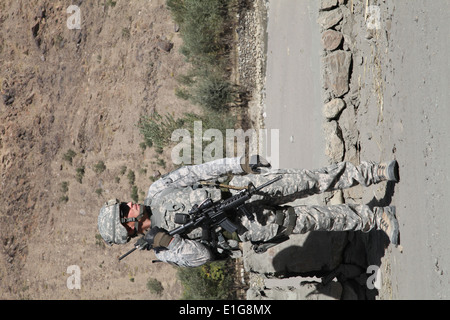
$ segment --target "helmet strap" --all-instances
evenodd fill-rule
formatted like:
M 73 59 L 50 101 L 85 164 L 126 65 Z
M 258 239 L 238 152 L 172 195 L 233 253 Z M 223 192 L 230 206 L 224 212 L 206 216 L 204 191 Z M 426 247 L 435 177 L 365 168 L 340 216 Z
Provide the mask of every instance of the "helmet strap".
M 140 205 L 140 211 L 138 216 L 137 217 L 129 218 L 120 218 L 121 223 L 135 222 L 134 231 L 136 232 L 132 235 L 134 236 L 137 235 L 138 231 L 139 221 L 144 215 L 144 206 L 142 205 Z

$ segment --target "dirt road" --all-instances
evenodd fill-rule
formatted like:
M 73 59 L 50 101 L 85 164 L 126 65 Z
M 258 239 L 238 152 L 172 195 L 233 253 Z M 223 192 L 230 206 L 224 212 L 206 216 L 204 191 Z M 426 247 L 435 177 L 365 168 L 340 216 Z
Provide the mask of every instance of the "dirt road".
M 445 196 L 450 175 L 447 163 L 450 155 L 450 135 L 447 122 L 450 117 L 450 103 L 449 82 L 450 60 L 448 53 L 450 43 L 448 35 L 450 16 L 450 1 L 403 1 L 392 4 L 382 3 L 381 8 L 383 34 L 377 49 L 380 64 L 381 78 L 384 79 L 381 103 L 369 104 L 360 108 L 359 120 L 360 124 L 361 158 L 383 159 L 395 157 L 400 162 L 401 182 L 396 186 L 392 199 L 392 204 L 396 205 L 401 228 L 401 242 L 403 252 L 393 248 L 386 256 L 391 268 L 386 276 L 390 278 L 392 288 L 381 291 L 381 297 L 397 299 L 450 299 L 450 255 L 448 251 L 450 241 L 448 232 L 450 220 L 448 212 L 450 200 Z
M 322 120 L 321 109 L 321 103 L 320 60 L 320 36 L 319 27 L 316 22 L 318 7 L 317 1 L 282 0 L 284 1 L 271 1 L 268 16 L 268 41 L 266 87 L 266 118 L 265 123 L 267 128 L 280 128 L 280 167 L 297 168 L 315 168 L 325 164 L 325 158 L 323 152 L 325 144 L 320 125 Z
M 450 69 L 449 40 L 450 2 L 446 0 L 436 1 L 366 2 L 368 3 L 347 2 L 351 9 L 353 64 L 352 82 L 359 98 L 356 108 L 356 124 L 359 134 L 359 159 L 379 161 L 397 158 L 400 164 L 401 181 L 390 189 L 383 185 L 363 191 L 361 201 L 367 203 L 373 199 L 396 206 L 401 229 L 401 247 L 389 246 L 384 253 L 380 268 L 383 281 L 377 297 L 381 299 L 448 299 L 450 295 L 450 263 L 448 226 L 450 222 L 448 211 L 450 201 L 446 194 L 450 173 L 446 163 L 450 156 L 450 135 L 447 122 L 450 117 L 449 73 Z M 323 146 L 318 129 L 323 121 L 320 115 L 322 103 L 320 98 L 317 33 L 314 17 L 318 10 L 314 1 L 270 1 L 268 32 L 266 123 L 268 128 L 280 128 L 280 166 L 315 167 L 322 160 Z M 379 16 L 376 27 L 369 30 L 365 14 L 368 5 L 377 5 Z

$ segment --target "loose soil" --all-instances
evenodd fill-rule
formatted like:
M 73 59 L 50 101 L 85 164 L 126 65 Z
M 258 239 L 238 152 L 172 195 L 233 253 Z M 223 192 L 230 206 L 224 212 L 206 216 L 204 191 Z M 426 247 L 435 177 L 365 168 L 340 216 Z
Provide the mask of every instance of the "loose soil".
M 179 51 L 181 40 L 163 0 L 141 1 L 77 1 L 81 15 L 81 29 L 70 30 L 67 26 L 69 1 L 24 1 L 4 0 L 0 5 L 0 79 L 2 100 L 0 104 L 0 169 L 1 181 L 0 236 L 1 240 L 0 279 L 0 299 L 178 299 L 183 289 L 175 276 L 176 270 L 167 264 L 152 263 L 153 254 L 145 252 L 134 253 L 118 264 L 117 257 L 131 248 L 131 244 L 126 247 L 106 247 L 97 235 L 97 219 L 99 208 L 109 198 L 130 199 L 131 189 L 127 174 L 131 169 L 135 174 L 139 197 L 143 199 L 155 172 L 166 173 L 172 169 L 169 160 L 164 167 L 158 160 L 167 158 L 168 154 L 157 155 L 152 148 L 142 149 L 140 145 L 143 141 L 137 126 L 140 117 L 155 112 L 177 116 L 182 113 L 196 111 L 195 107 L 175 96 L 176 78 L 187 69 L 186 61 Z M 71 275 L 67 268 L 73 265 L 80 267 L 81 289 L 69 289 L 67 285 Z M 145 285 L 150 278 L 157 278 L 165 288 L 160 296 L 151 293 Z M 81 184 L 77 176 L 77 167 L 86 169 Z M 70 149 L 75 152 L 71 163 L 63 158 Z M 94 168 L 102 160 L 107 168 L 99 173 Z M 166 52 L 168 40 L 174 47 Z

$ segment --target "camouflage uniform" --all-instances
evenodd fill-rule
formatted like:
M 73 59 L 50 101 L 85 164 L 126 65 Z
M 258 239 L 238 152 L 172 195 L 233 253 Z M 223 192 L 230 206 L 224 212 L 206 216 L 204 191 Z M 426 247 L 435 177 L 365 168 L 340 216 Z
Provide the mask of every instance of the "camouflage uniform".
M 362 231 L 367 232 L 376 226 L 376 220 L 377 212 L 383 209 L 376 207 L 372 209 L 365 205 L 353 205 L 345 204 L 329 206 L 308 205 L 286 206 L 289 202 L 315 194 L 349 188 L 358 184 L 366 187 L 379 182 L 383 180 L 377 174 L 377 164 L 373 162 L 362 162 L 358 167 L 348 162 L 342 162 L 318 170 L 290 169 L 271 170 L 262 174 L 252 174 L 234 177 L 231 183 L 232 185 L 245 186 L 251 181 L 255 186 L 260 185 L 281 174 L 284 178 L 265 188 L 262 194 L 253 196 L 248 202 L 247 208 L 253 211 L 257 218 L 253 223 L 243 215 L 240 220 L 243 227 L 240 232 L 241 241 L 268 241 L 281 231 L 291 228 L 290 232 L 296 234 L 312 231 Z
M 152 213 L 151 221 L 153 226 L 157 226 L 168 230 L 172 230 L 179 226 L 175 224 L 174 219 L 176 213 L 188 213 L 195 204 L 199 204 L 205 199 L 210 198 L 214 201 L 220 200 L 222 196 L 220 190 L 215 187 L 200 186 L 199 181 L 214 181 L 229 174 L 242 174 L 243 171 L 240 165 L 240 158 L 228 158 L 211 161 L 203 164 L 183 167 L 169 173 L 153 183 L 149 189 L 144 204 L 151 207 Z M 209 248 L 198 241 L 201 237 L 201 230 L 197 229 L 185 236 L 175 235 L 174 239 L 167 249 L 155 249 L 155 253 L 158 259 L 165 262 L 170 262 L 179 266 L 192 267 L 198 266 L 214 259 Z
M 305 233 L 309 231 L 341 231 L 358 230 L 367 232 L 376 226 L 377 213 L 381 208 L 371 209 L 366 205 L 302 206 L 291 207 L 284 205 L 294 200 L 315 194 L 351 187 L 358 184 L 365 186 L 380 182 L 381 178 L 377 174 L 377 164 L 373 162 L 362 162 L 358 167 L 346 161 L 317 170 L 286 169 L 268 170 L 264 173 L 243 175 L 239 158 L 226 158 L 199 165 L 182 167 L 161 178 L 150 186 L 145 203 L 152 208 L 152 225 L 171 230 L 178 226 L 174 223 L 175 213 L 186 213 L 194 206 L 210 196 L 214 201 L 221 199 L 221 191 L 214 187 L 203 186 L 198 188 L 199 181 L 216 180 L 224 175 L 234 174 L 230 184 L 236 186 L 247 186 L 250 181 L 256 186 L 268 181 L 281 174 L 283 178 L 267 187 L 248 201 L 246 208 L 257 218 L 251 221 L 244 215 L 238 215 L 234 222 L 239 225 L 238 233 L 240 240 L 256 242 L 270 240 L 281 232 L 296 233 Z M 209 248 L 198 241 L 201 234 L 201 230 L 195 230 L 188 235 L 181 237 L 177 234 L 167 249 L 156 250 L 156 255 L 161 261 L 170 262 L 182 266 L 198 266 L 214 258 Z

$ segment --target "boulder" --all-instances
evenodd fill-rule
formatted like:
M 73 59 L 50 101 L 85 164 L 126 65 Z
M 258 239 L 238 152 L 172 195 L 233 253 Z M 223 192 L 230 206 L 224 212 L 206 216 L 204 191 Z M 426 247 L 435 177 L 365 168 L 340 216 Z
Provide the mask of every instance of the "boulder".
M 324 69 L 324 87 L 331 90 L 334 97 L 341 97 L 346 94 L 349 90 L 350 67 L 352 60 L 352 53 L 347 51 L 339 50 L 333 52 L 322 58 L 322 65 Z
M 323 48 L 326 50 L 332 51 L 337 49 L 340 45 L 342 43 L 343 35 L 341 32 L 330 29 L 323 32 L 321 37 L 322 41 Z
M 320 9 L 321 11 L 328 10 L 329 10 L 337 6 L 338 4 L 338 0 L 321 0 Z
M 341 9 L 337 8 L 330 11 L 324 11 L 320 12 L 319 17 L 317 21 L 322 28 L 326 30 L 331 28 L 338 24 L 343 18 L 343 14 Z
M 329 159 L 333 162 L 339 162 L 343 160 L 345 153 L 345 148 L 344 143 L 342 139 L 342 135 L 338 126 L 337 122 L 333 120 L 329 122 L 324 123 L 323 128 L 326 143 L 325 148 L 325 153 Z
M 346 107 L 345 101 L 339 98 L 335 98 L 324 105 L 323 114 L 326 119 L 331 120 L 337 119 L 343 109 Z

